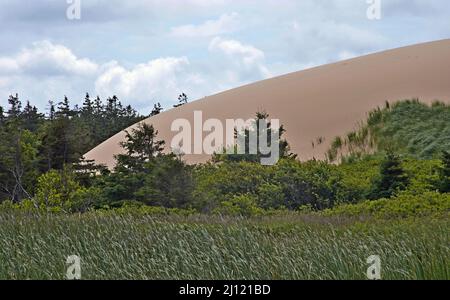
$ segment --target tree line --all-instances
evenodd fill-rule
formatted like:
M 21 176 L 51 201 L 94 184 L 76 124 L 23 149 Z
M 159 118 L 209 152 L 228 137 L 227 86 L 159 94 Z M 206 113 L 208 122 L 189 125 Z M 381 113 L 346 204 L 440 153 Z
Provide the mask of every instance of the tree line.
M 44 115 L 28 102 L 23 109 L 18 95 L 9 97 L 9 107 L 6 112 L 0 107 L 0 202 L 9 201 L 20 206 L 74 212 L 82 212 L 92 209 L 104 209 L 143 206 L 190 209 L 206 213 L 252 214 L 262 210 L 284 209 L 293 210 L 304 209 L 323 210 L 345 203 L 355 203 L 365 200 L 389 199 L 401 194 L 419 195 L 426 192 L 433 192 L 439 195 L 450 192 L 450 153 L 443 151 L 439 159 L 423 160 L 389 151 L 376 153 L 337 165 L 322 161 L 301 162 L 290 151 L 288 141 L 282 138 L 285 131 L 282 125 L 277 132 L 280 138 L 280 160 L 275 166 L 262 166 L 259 162 L 261 153 L 238 155 L 218 153 L 208 163 L 199 165 L 187 165 L 180 156 L 165 150 L 165 141 L 159 139 L 157 130 L 151 125 L 140 123 L 136 128 L 126 132 L 126 138 L 121 144 L 125 153 L 116 156 L 116 167 L 112 170 L 83 159 L 82 154 L 116 133 L 143 119 L 131 106 L 123 107 L 117 97 L 108 98 L 105 104 L 98 97 L 92 101 L 88 94 L 81 108 L 71 106 L 66 96 L 57 106 L 50 102 L 48 114 Z M 253 124 L 259 124 L 259 119 L 268 120 L 268 113 L 257 113 Z M 243 131 L 247 143 L 251 131 L 260 129 L 251 126 Z M 163 110 L 158 102 L 150 115 L 158 114 Z M 268 137 L 275 133 L 271 130 L 266 130 Z M 186 99 L 180 95 L 183 104 Z
M 124 106 L 116 96 L 110 97 L 104 102 L 98 97 L 92 98 L 87 93 L 81 107 L 71 106 L 68 97 L 64 97 L 60 102 L 56 103 L 49 101 L 48 112 L 42 113 L 28 101 L 23 105 L 17 94 L 9 96 L 7 109 L 0 107 L 0 200 L 10 199 L 15 202 L 19 202 L 23 199 L 31 197 L 39 176 L 52 170 L 62 170 L 69 165 L 79 164 L 82 159 L 82 155 L 110 137 L 144 118 L 130 105 Z M 163 109 L 157 108 L 152 114 L 158 113 Z

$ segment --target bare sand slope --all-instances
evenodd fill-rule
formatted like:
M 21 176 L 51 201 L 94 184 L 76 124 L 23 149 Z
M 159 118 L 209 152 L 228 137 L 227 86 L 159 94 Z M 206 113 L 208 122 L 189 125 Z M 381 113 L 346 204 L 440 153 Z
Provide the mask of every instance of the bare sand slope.
M 300 159 L 305 160 L 314 158 L 323 159 L 334 137 L 345 134 L 356 128 L 358 123 L 366 118 L 367 112 L 390 101 L 417 98 L 424 102 L 431 102 L 437 99 L 450 103 L 450 39 L 386 51 L 290 74 L 241 87 L 193 102 L 179 108 L 170 110 L 145 121 L 159 130 L 159 138 L 165 140 L 169 146 L 172 138 L 176 133 L 171 132 L 171 122 L 179 117 L 193 121 L 193 111 L 203 111 L 203 119 L 216 118 L 221 120 L 242 118 L 247 119 L 255 115 L 257 111 L 267 111 L 272 118 L 278 118 L 287 130 L 286 136 L 291 145 L 292 151 L 298 154 Z M 121 132 L 87 153 L 86 158 L 111 167 L 115 162 L 113 156 L 121 152 L 119 144 L 124 138 L 125 133 Z M 190 163 L 205 162 L 210 158 L 206 155 L 186 155 L 185 159 Z M 313 147 L 311 143 L 319 137 L 323 137 L 326 141 L 319 146 Z

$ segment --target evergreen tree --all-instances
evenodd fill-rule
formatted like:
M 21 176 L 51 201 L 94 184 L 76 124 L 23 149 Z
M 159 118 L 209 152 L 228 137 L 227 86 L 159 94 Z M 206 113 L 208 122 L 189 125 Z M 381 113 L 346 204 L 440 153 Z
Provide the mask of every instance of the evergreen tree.
M 174 105 L 174 108 L 176 108 L 184 105 L 188 103 L 188 97 L 185 93 L 181 93 L 183 94 L 179 95 L 178 99 L 179 103 L 176 105 Z
M 406 189 L 409 182 L 409 180 L 406 174 L 401 165 L 401 161 L 399 156 L 389 151 L 386 155 L 385 159 L 382 163 L 380 169 L 380 176 L 374 183 L 371 191 L 369 197 L 373 200 L 384 198 L 389 198 L 395 195 L 399 191 Z
M 54 120 L 56 112 L 55 106 L 54 102 L 50 100 L 48 103 L 49 107 L 49 112 L 48 116 L 49 120 Z
M 93 114 L 93 105 L 94 105 L 90 97 L 89 93 L 86 93 L 86 96 L 84 101 L 83 104 L 82 110 L 83 114 L 85 114 L 89 116 L 92 116 Z
M 99 96 L 98 95 L 94 101 L 93 107 L 94 115 L 97 118 L 101 118 L 103 113 L 103 104 Z
M 261 153 L 261 143 L 268 145 L 273 141 L 278 142 L 279 144 L 279 158 L 291 158 L 295 159 L 296 155 L 290 153 L 290 147 L 288 141 L 282 138 L 285 132 L 285 128 L 281 125 L 277 130 L 273 130 L 271 122 L 269 120 L 269 114 L 262 112 L 257 112 L 253 123 L 249 128 L 245 128 L 242 132 L 238 132 L 235 128 L 235 139 L 244 141 L 243 145 L 236 145 L 234 148 L 234 154 L 227 154 L 227 149 L 224 149 L 222 153 L 218 154 L 214 154 L 213 159 L 214 162 L 232 161 L 237 162 L 243 161 L 250 162 L 260 162 L 262 157 L 270 157 L 270 155 L 265 155 Z M 251 144 L 251 135 L 256 135 L 256 145 Z M 267 137 L 267 141 L 261 141 L 259 137 Z M 239 154 L 235 153 L 240 149 L 245 154 Z M 245 150 L 239 148 L 245 148 Z
M 31 106 L 30 102 L 28 100 L 27 103 L 22 113 L 22 118 L 24 122 L 24 128 L 32 132 L 36 132 L 39 127 L 39 126 L 43 120 L 43 115 L 39 113 L 37 108 L 35 107 L 37 106 Z
M 9 101 L 10 107 L 8 111 L 8 118 L 4 120 L 4 124 L 0 129 L 0 201 L 5 200 L 5 197 L 15 202 L 19 202 L 25 197 L 30 197 L 29 191 L 33 188 L 36 177 L 35 170 L 35 165 L 37 161 L 37 148 L 39 142 L 36 135 L 24 128 L 24 122 L 21 116 L 21 104 L 17 95 L 15 97 L 10 96 Z
M 22 106 L 18 96 L 18 94 L 17 94 L 14 96 L 10 95 L 8 101 L 10 107 L 7 113 L 8 114 L 8 118 L 12 119 L 15 118 L 19 118 L 21 113 L 21 110 Z
M 6 119 L 5 115 L 4 114 L 4 109 L 1 105 L 0 107 L 0 128 L 2 127 Z
M 155 104 L 153 109 L 150 115 L 150 117 L 155 116 L 159 114 L 163 111 L 163 109 L 160 103 L 158 102 L 159 103 Z
M 65 118 L 69 118 L 73 115 L 73 111 L 71 110 L 69 101 L 67 96 L 65 96 L 63 100 L 63 101 L 58 104 L 58 110 L 56 114 L 60 117 Z
M 119 206 L 129 201 L 137 201 L 147 205 L 169 207 L 167 208 L 182 207 L 186 207 L 190 201 L 193 188 L 193 184 L 191 168 L 173 154 L 163 154 L 164 141 L 157 140 L 157 132 L 152 125 L 142 123 L 138 125 L 139 126 L 126 134 L 126 141 L 121 144 L 126 152 L 126 154 L 116 156 L 117 162 L 115 172 L 103 177 L 98 187 L 105 192 L 102 198 L 112 201 L 108 205 L 115 206 Z
M 162 155 L 165 142 L 157 140 L 157 136 L 158 132 L 154 129 L 153 125 L 149 125 L 145 123 L 140 123 L 136 129 L 132 129 L 131 132 L 126 131 L 126 141 L 122 142 L 121 145 L 126 152 L 126 155 L 117 155 L 118 165 L 121 168 L 127 168 L 132 170 L 137 168 L 138 169 L 146 162 L 150 161 L 156 157 Z
M 77 114 L 76 110 L 71 110 L 68 98 L 65 96 L 63 101 L 59 103 L 54 119 L 43 128 L 42 140 L 42 144 L 40 148 L 41 165 L 42 171 L 46 172 L 52 169 L 62 170 L 67 165 L 78 161 L 86 149 L 85 144 L 87 141 L 86 137 L 79 133 L 83 132 L 83 128 L 77 125 L 74 118 Z

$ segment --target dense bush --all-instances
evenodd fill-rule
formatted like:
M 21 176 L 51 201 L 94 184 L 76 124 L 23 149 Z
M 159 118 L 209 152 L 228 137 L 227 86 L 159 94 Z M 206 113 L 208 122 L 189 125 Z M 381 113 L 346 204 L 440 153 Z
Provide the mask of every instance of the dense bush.
M 194 172 L 195 187 L 193 197 L 193 207 L 209 213 L 222 203 L 231 199 L 246 199 L 250 194 L 256 207 L 266 209 L 276 209 L 285 208 L 294 210 L 306 205 L 318 210 L 332 207 L 337 202 L 354 202 L 362 197 L 353 192 L 354 185 L 348 188 L 343 184 L 344 173 L 340 171 L 339 167 L 322 162 L 314 161 L 303 163 L 293 159 L 283 159 L 273 166 L 262 166 L 256 163 L 241 162 L 237 163 L 229 162 L 216 165 L 212 164 L 197 167 Z
M 436 192 L 426 192 L 422 194 L 417 194 L 409 192 L 403 192 L 392 198 L 388 199 L 382 199 L 371 201 L 366 201 L 356 204 L 345 204 L 324 212 L 325 215 L 367 216 L 372 216 L 380 218 L 397 218 L 420 217 L 431 215 L 446 216 L 450 213 L 450 193 L 443 194 Z

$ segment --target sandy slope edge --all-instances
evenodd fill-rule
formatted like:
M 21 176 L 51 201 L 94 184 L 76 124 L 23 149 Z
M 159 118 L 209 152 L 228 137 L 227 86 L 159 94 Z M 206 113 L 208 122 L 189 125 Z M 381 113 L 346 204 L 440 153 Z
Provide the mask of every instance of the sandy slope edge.
M 184 118 L 193 123 L 193 111 L 203 111 L 203 119 L 216 118 L 221 120 L 242 118 L 247 119 L 253 116 L 256 111 L 266 110 L 272 118 L 278 118 L 287 130 L 286 136 L 292 147 L 292 151 L 298 154 L 300 159 L 305 160 L 313 158 L 323 159 L 332 139 L 338 135 L 342 135 L 355 128 L 359 122 L 365 119 L 367 112 L 385 103 L 410 98 L 417 98 L 428 103 L 437 99 L 450 103 L 450 40 L 438 41 L 390 50 L 294 73 L 255 83 L 231 90 L 196 101 L 179 108 L 170 110 L 144 121 L 154 125 L 159 132 L 159 138 L 165 140 L 169 145 L 174 133 L 170 130 L 173 119 Z M 87 153 L 85 157 L 110 167 L 114 165 L 114 155 L 122 152 L 119 143 L 124 139 L 125 133 L 121 132 Z M 186 155 L 185 159 L 190 163 L 205 162 L 210 158 L 206 155 Z M 311 142 L 322 136 L 326 140 L 322 145 L 313 147 Z

